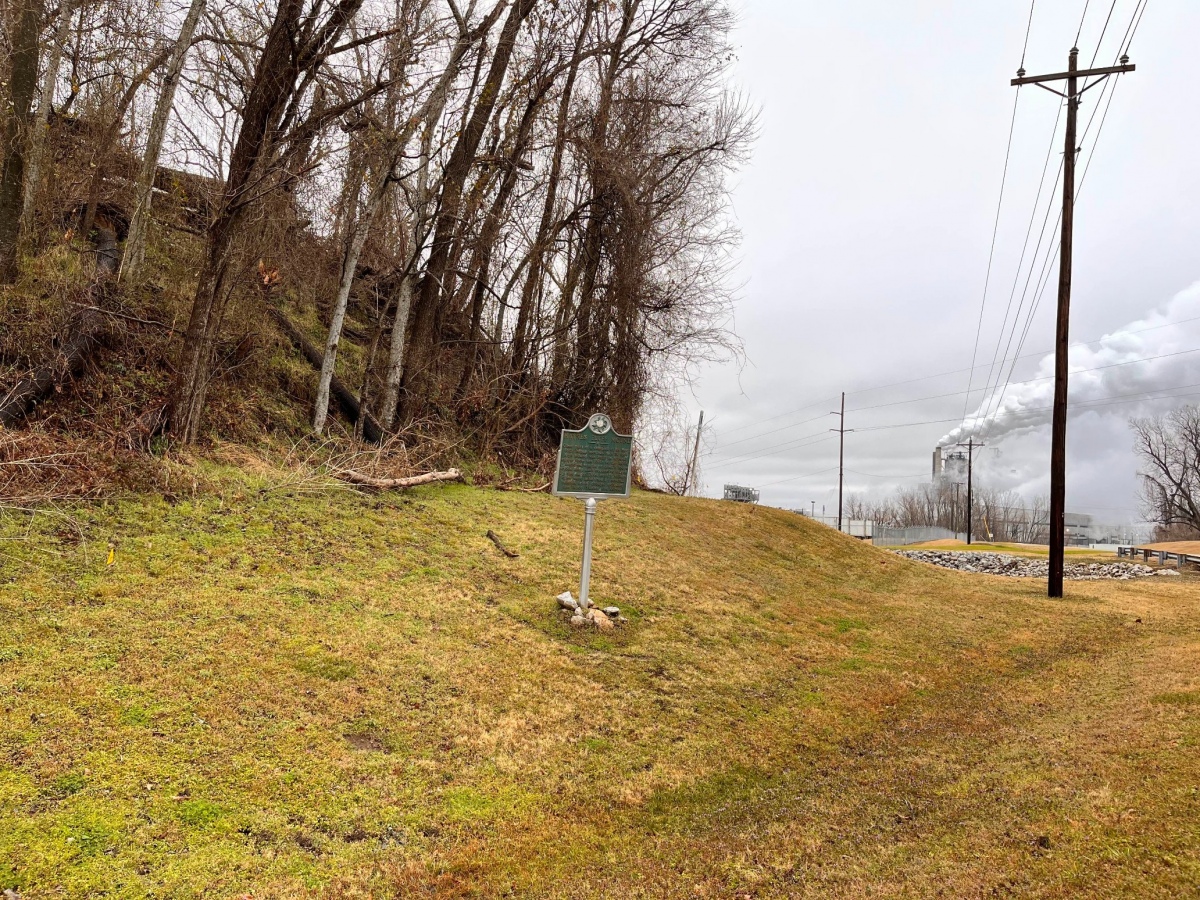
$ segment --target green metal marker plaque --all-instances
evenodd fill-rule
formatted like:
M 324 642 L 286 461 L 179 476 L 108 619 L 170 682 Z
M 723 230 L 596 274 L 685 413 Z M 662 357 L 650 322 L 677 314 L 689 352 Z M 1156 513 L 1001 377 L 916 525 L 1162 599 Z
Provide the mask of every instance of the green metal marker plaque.
M 554 495 L 598 499 L 630 496 L 632 436 L 616 434 L 608 415 L 594 414 L 585 427 L 577 430 L 566 429 L 562 430 L 553 490 Z

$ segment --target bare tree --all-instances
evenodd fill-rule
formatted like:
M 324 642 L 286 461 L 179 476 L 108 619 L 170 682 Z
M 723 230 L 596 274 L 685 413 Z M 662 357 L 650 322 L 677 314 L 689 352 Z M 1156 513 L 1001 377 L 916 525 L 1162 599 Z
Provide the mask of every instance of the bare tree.
M 168 123 L 174 106 L 176 90 L 186 55 L 207 0 L 192 0 L 170 54 L 147 135 L 141 166 L 137 181 L 131 221 L 121 268 L 121 278 L 135 279 L 144 261 L 146 238 L 149 221 L 153 187 Z
M 314 433 L 322 433 L 329 406 L 329 393 L 348 302 L 359 260 L 368 237 L 395 182 L 401 178 L 396 168 L 402 164 L 408 144 L 424 122 L 441 115 L 450 85 L 458 75 L 463 61 L 472 44 L 486 35 L 501 7 L 477 27 L 471 29 L 463 19 L 450 57 L 419 108 L 407 115 L 398 115 L 398 97 L 386 97 L 385 118 L 394 122 L 393 126 L 380 133 L 373 129 L 378 148 L 374 179 L 365 202 L 360 204 L 358 189 L 347 194 L 348 212 L 341 271 L 318 386 L 312 426 Z M 405 79 L 406 64 L 399 62 L 391 74 L 390 81 L 396 85 Z M 414 35 L 408 34 L 398 54 L 406 54 L 414 41 Z M 385 411 L 384 426 L 389 427 L 392 418 Z M 397 316 L 396 322 L 402 334 L 401 319 Z M 403 309 L 406 319 L 408 306 L 405 302 Z M 418 13 L 405 19 L 419 19 Z M 415 20 L 409 26 L 416 30 Z
M 207 233 L 206 258 L 198 282 L 173 393 L 170 428 L 185 444 L 198 438 L 219 330 L 233 286 L 229 277 L 247 218 L 266 186 L 287 162 L 286 145 L 302 146 L 307 132 L 319 130 L 317 120 L 309 120 L 292 130 L 318 69 L 331 53 L 364 0 L 317 1 L 307 6 L 299 0 L 281 0 L 255 66 L 219 206 Z M 321 110 L 322 118 L 334 118 L 330 110 Z
M 1188 405 L 1162 415 L 1133 419 L 1130 423 L 1135 435 L 1135 450 L 1142 463 L 1139 475 L 1141 481 L 1142 515 L 1164 529 L 1174 528 L 1200 532 L 1200 407 Z
M 30 136 L 20 229 L 25 234 L 31 228 L 37 197 L 41 187 L 42 174 L 42 162 L 48 137 L 50 118 L 64 50 L 68 37 L 73 15 L 82 0 L 61 0 L 55 34 L 51 42 L 33 127 Z

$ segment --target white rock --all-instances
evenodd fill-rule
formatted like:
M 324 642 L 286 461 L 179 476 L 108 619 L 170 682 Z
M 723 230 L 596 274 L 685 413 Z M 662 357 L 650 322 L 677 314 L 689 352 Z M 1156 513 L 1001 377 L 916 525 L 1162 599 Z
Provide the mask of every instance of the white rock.
M 578 610 L 580 606 L 569 591 L 566 591 L 556 597 L 558 603 L 561 608 L 571 610 Z
M 1024 558 L 1003 554 L 970 551 L 962 552 L 927 550 L 898 550 L 898 554 L 908 558 L 960 571 L 1001 575 L 1015 577 L 1045 578 L 1048 573 L 1048 561 Z M 1156 568 L 1120 560 L 1109 563 L 1066 564 L 1064 574 L 1066 578 L 1076 580 L 1127 580 L 1131 578 L 1180 574 L 1175 569 Z

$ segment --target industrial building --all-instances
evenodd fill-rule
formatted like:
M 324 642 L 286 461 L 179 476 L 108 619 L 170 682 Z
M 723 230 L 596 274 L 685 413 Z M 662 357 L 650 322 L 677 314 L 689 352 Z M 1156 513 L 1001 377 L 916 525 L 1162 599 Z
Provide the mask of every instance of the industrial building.
M 759 491 L 753 488 L 739 485 L 725 484 L 724 489 L 723 500 L 748 503 L 759 503 Z

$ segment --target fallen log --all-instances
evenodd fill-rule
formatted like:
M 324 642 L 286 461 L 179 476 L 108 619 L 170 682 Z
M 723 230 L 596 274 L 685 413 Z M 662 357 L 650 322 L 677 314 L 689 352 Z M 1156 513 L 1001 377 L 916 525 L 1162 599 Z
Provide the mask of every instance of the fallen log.
M 111 276 L 116 270 L 120 257 L 117 232 L 109 228 L 99 228 L 93 242 L 97 256 L 96 272 L 87 289 L 82 307 L 67 325 L 67 336 L 52 358 L 29 372 L 8 391 L 0 395 L 0 426 L 7 426 L 32 413 L 39 403 L 62 390 L 67 382 L 81 373 L 94 352 L 99 348 L 108 330 L 107 317 L 122 314 L 102 309 L 102 301 L 111 294 L 112 286 Z
M 319 371 L 323 361 L 323 355 L 307 338 L 299 328 L 278 308 L 272 305 L 267 305 L 268 312 L 279 327 L 312 366 Z M 338 402 L 343 412 L 353 425 L 363 414 L 357 398 L 341 379 L 334 375 L 331 384 L 331 394 Z M 384 437 L 383 428 L 368 414 L 364 422 L 363 435 L 371 443 L 380 443 Z
M 100 345 L 106 330 L 107 319 L 103 310 L 89 306 L 76 315 L 69 326 L 69 335 L 53 358 L 34 369 L 16 383 L 10 391 L 0 395 L 0 425 L 9 425 L 31 413 L 41 401 L 61 390 L 64 384 L 83 370 L 90 357 Z
M 381 478 L 364 474 L 353 470 L 342 470 L 335 473 L 337 478 L 353 483 L 379 489 L 404 489 L 431 483 L 454 481 L 463 481 L 462 472 L 454 467 L 446 471 L 425 473 L 420 475 L 400 478 Z

